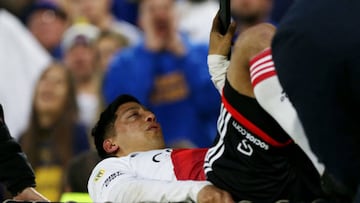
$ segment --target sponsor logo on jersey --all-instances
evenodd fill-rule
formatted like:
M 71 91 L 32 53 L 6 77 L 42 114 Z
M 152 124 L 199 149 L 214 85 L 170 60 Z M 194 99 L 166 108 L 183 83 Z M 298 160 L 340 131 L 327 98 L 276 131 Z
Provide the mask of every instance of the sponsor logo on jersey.
M 164 152 L 161 152 L 156 154 L 152 157 L 152 161 L 156 163 L 160 162 L 163 158 L 164 160 L 164 156 L 170 156 L 171 151 L 173 150 L 170 149 L 166 149 L 164 154 Z M 163 155 L 162 157 L 160 156 Z
M 123 174 L 125 174 L 119 171 L 118 171 L 114 173 L 109 176 L 105 181 L 103 185 L 103 186 L 107 187 L 111 182 L 112 181 L 116 178 Z
M 253 152 L 253 150 L 250 144 L 246 143 L 249 141 L 245 139 L 243 139 L 242 142 L 239 143 L 237 149 L 240 152 L 248 156 L 251 156 Z
M 156 163 L 160 162 L 161 161 L 157 159 L 157 156 L 161 155 L 163 153 L 158 153 L 154 155 L 152 159 L 152 161 Z
M 267 150 L 269 149 L 269 145 L 266 143 L 262 141 L 254 136 L 243 127 L 235 121 L 233 121 L 232 124 L 235 129 L 249 141 L 254 144 L 265 150 Z
M 97 181 L 104 175 L 105 171 L 104 169 L 101 169 L 97 174 L 94 180 L 95 180 L 95 183 Z

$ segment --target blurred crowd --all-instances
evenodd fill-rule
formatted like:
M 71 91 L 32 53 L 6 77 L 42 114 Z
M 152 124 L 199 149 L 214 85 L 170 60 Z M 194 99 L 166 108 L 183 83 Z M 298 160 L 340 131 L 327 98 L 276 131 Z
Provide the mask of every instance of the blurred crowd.
M 38 191 L 53 201 L 59 201 L 63 192 L 86 192 L 86 184 L 91 168 L 98 159 L 89 140 L 89 134 L 103 107 L 122 93 L 132 94 L 157 115 L 157 119 L 163 126 L 164 137 L 168 147 L 209 147 L 215 137 L 220 98 L 218 93 L 211 81 L 207 65 L 208 45 L 211 22 L 219 7 L 217 0 L 21 0 L 0 0 L 0 102 L 4 107 L 10 132 L 20 143 L 35 171 Z M 257 21 L 267 21 L 276 25 L 293 0 L 231 0 L 233 19 L 238 22 L 238 32 L 245 28 L 248 22 Z

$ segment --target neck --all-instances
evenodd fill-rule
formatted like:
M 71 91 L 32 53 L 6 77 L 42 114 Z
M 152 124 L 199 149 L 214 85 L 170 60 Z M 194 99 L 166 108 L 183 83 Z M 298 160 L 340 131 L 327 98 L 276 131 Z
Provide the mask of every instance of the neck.
M 77 92 L 80 93 L 80 92 L 85 93 L 96 93 L 98 89 L 96 78 L 92 77 L 87 78 L 82 80 L 79 80 L 76 85 L 77 87 Z
M 39 116 L 39 123 L 41 127 L 42 128 L 47 129 L 45 128 L 49 128 L 54 124 L 55 120 L 55 116 L 56 117 L 54 113 L 46 112 L 42 113 L 40 113 Z

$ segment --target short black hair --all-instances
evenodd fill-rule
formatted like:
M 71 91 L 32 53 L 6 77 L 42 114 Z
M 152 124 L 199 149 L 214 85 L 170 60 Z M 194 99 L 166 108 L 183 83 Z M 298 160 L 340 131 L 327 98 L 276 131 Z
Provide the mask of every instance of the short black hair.
M 114 123 L 116 119 L 116 112 L 119 106 L 125 103 L 132 102 L 140 103 L 136 98 L 132 96 L 127 94 L 123 94 L 123 95 L 118 96 L 113 102 L 109 104 L 105 110 L 101 113 L 100 118 L 93 129 L 91 133 L 94 139 L 94 143 L 96 147 L 98 154 L 101 158 L 105 158 L 109 156 L 103 147 L 103 143 L 109 130 L 112 128 Z

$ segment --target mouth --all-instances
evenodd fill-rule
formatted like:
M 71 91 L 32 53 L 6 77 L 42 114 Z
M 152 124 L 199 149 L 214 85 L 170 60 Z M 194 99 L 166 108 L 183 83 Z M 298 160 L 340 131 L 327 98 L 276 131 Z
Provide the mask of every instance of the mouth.
M 41 100 L 46 101 L 51 101 L 55 99 L 54 95 L 50 92 L 42 92 L 39 97 Z
M 160 127 L 158 123 L 152 123 L 154 124 L 150 124 L 147 128 L 147 131 L 154 130 L 158 130 Z

